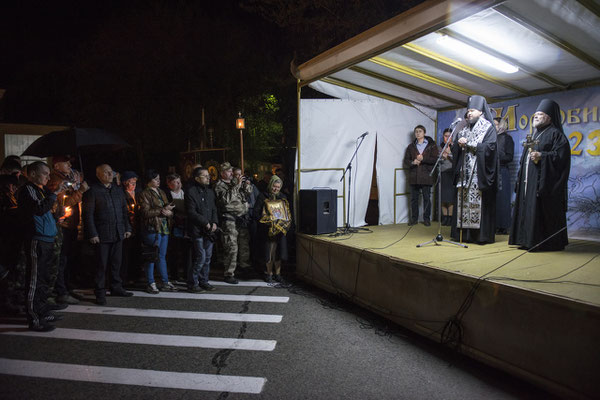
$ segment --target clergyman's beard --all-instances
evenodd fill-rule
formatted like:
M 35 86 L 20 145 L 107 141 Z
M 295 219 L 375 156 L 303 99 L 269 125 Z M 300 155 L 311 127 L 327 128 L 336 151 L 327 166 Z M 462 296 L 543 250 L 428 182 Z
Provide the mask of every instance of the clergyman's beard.
M 538 131 L 544 128 L 548 125 L 550 121 L 543 121 L 545 120 L 535 121 L 534 119 L 533 123 L 533 127 Z
M 481 116 L 476 116 L 478 117 L 473 117 L 468 120 L 470 121 L 468 121 L 470 125 L 474 125 L 478 120 Z

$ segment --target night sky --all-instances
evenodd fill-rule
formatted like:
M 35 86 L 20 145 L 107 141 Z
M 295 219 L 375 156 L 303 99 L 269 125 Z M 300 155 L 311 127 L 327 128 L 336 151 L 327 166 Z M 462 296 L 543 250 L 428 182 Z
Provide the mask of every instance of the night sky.
M 202 108 L 206 110 L 206 123 L 215 129 L 223 145 L 231 145 L 232 119 L 240 110 L 248 114 L 261 112 L 259 97 L 272 94 L 279 100 L 280 111 L 272 117 L 284 126 L 286 146 L 294 146 L 296 105 L 295 80 L 290 72 L 290 62 L 301 63 L 355 35 L 413 6 L 422 1 L 372 0 L 299 0 L 292 2 L 285 0 L 153 1 L 80 1 L 65 0 L 39 2 L 23 1 L 0 5 L 0 88 L 6 90 L 0 109 L 0 118 L 5 122 L 59 124 L 109 129 L 121 135 L 137 149 L 138 158 L 169 153 L 172 160 L 198 130 Z

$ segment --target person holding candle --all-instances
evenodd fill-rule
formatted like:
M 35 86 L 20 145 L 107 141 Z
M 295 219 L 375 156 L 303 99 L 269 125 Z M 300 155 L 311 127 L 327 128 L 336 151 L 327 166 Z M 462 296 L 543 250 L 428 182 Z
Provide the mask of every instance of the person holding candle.
M 83 194 L 90 188 L 79 172 L 73 169 L 69 156 L 53 156 L 53 169 L 47 186 L 52 191 L 56 190 L 61 182 L 65 182 L 65 190 L 59 191 L 55 207 L 64 207 L 65 216 L 57 221 L 61 231 L 58 237 L 62 239 L 56 272 L 56 280 L 54 286 L 57 295 L 55 302 L 65 304 L 79 304 L 78 300 L 70 294 L 72 272 L 75 264 L 78 233 L 78 226 L 80 222 L 80 210 Z

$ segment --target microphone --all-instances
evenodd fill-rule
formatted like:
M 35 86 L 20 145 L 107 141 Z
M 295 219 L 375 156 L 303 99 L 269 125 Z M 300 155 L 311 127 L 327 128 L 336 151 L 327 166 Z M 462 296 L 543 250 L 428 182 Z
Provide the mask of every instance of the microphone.
M 451 124 L 449 128 L 452 130 L 453 129 L 460 123 L 463 121 L 462 118 L 458 117 L 460 118 L 456 118 Z
M 357 138 L 358 139 L 363 138 L 368 135 L 368 131 L 364 133 Z

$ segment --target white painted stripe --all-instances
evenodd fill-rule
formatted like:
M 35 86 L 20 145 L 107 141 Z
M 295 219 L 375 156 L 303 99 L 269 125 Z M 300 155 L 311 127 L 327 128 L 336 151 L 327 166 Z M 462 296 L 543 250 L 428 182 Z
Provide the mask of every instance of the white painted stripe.
M 269 284 L 263 281 L 241 281 L 240 280 L 238 284 L 231 284 L 221 281 L 209 281 L 210 285 L 217 286 L 238 287 L 274 287 L 274 285 L 273 284 Z
M 127 308 L 101 307 L 94 306 L 72 305 L 63 310 L 57 312 L 110 315 L 159 318 L 168 318 L 191 319 L 248 322 L 256 322 L 279 323 L 282 319 L 282 315 L 256 314 L 228 313 L 204 312 L 183 311 L 173 310 L 151 309 Z
M 255 302 L 278 303 L 287 303 L 290 297 L 276 296 L 240 295 L 220 294 L 214 294 L 204 293 L 198 294 L 183 292 L 161 292 L 158 294 L 152 294 L 140 291 L 134 291 L 134 295 L 137 297 L 162 298 L 175 299 L 190 299 L 207 300 L 224 301 Z
M 31 331 L 22 325 L 0 325 L 0 334 L 10 335 L 64 339 L 119 343 L 185 347 L 227 349 L 259 351 L 273 351 L 277 342 L 273 340 L 261 340 L 209 337 L 174 335 L 148 334 L 137 333 L 102 331 L 75 329 L 57 328 L 53 331 L 49 332 L 37 332 Z
M 110 367 L 57 363 L 17 360 L 0 358 L 0 374 L 76 381 L 131 385 L 190 390 L 260 394 L 266 382 L 266 378 L 186 373 Z

